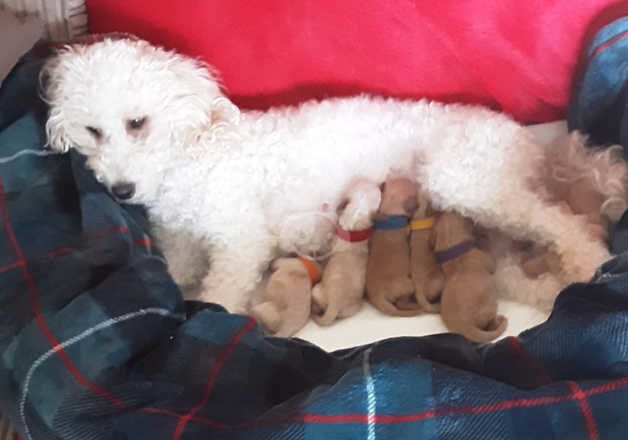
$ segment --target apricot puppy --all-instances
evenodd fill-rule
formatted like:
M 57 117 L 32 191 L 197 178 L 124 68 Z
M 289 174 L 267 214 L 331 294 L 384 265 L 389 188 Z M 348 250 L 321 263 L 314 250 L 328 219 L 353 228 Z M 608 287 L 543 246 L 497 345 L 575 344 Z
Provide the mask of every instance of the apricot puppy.
M 437 261 L 434 246 L 434 235 L 435 213 L 426 194 L 419 189 L 417 196 L 417 208 L 410 223 L 410 259 L 412 280 L 414 284 L 416 301 L 423 311 L 437 313 L 440 309 L 440 298 L 444 284 L 444 275 Z
M 445 277 L 445 281 L 441 299 L 441 315 L 444 323 L 451 332 L 460 334 L 475 342 L 486 342 L 496 338 L 503 333 L 507 325 L 507 318 L 497 314 L 496 292 L 492 277 L 495 267 L 494 260 L 489 254 L 478 249 L 475 245 L 471 223 L 457 213 L 445 212 L 440 215 L 435 227 L 435 249 Z
M 382 195 L 382 202 L 374 223 L 367 266 L 366 285 L 367 296 L 372 305 L 382 312 L 394 316 L 416 316 L 421 311 L 414 298 L 414 284 L 410 276 L 410 253 L 408 239 L 408 220 L 416 206 L 416 185 L 411 180 L 404 178 L 388 178 L 384 185 Z
M 281 258 L 274 261 L 271 266 L 272 272 L 264 289 L 262 302 L 251 309 L 251 315 L 260 323 L 267 333 L 275 336 L 284 337 L 292 336 L 306 324 L 310 316 L 312 285 L 318 281 L 320 274 L 320 266 L 314 261 L 300 256 L 299 258 Z
M 312 295 L 313 319 L 320 325 L 326 326 L 331 324 L 337 319 L 350 317 L 360 310 L 364 296 L 366 277 L 366 269 L 368 258 L 368 243 L 371 233 L 372 219 L 380 204 L 381 198 L 380 189 L 376 184 L 364 181 L 354 185 L 348 193 L 348 202 L 339 216 L 336 246 L 324 269 L 321 282 L 314 287 Z

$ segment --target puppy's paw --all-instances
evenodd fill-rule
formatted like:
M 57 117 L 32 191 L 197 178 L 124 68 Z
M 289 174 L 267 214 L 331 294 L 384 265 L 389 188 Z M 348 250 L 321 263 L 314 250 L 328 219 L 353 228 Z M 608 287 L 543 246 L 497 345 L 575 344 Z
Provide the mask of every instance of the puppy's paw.
M 326 310 L 328 306 L 328 300 L 327 295 L 321 284 L 319 282 L 312 290 L 312 314 L 317 315 L 322 315 Z

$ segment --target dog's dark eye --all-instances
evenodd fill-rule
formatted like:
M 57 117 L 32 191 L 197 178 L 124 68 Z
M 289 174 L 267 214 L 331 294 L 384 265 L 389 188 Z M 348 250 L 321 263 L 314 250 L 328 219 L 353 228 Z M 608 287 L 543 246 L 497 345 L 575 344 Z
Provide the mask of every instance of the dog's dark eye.
M 102 132 L 100 129 L 90 126 L 85 126 L 86 130 L 97 140 L 101 139 L 102 137 Z
M 142 118 L 137 118 L 131 119 L 127 121 L 127 125 L 130 130 L 137 130 L 141 129 L 144 125 L 146 121 L 146 117 L 140 117 Z

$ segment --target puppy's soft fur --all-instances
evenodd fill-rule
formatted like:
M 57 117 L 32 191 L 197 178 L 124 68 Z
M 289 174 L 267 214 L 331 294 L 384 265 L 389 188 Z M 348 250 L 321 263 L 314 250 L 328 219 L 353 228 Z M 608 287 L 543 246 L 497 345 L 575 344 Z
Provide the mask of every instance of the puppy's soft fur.
M 411 227 L 410 240 L 411 272 L 415 290 L 416 301 L 423 311 L 435 313 L 440 310 L 440 298 L 444 283 L 444 274 L 436 260 L 434 248 L 434 226 L 423 229 L 415 229 Z M 435 218 L 436 214 L 433 209 L 425 192 L 419 189 L 417 193 L 417 206 L 412 219 L 418 221 Z
M 441 300 L 441 315 L 445 324 L 450 331 L 460 334 L 475 342 L 486 342 L 496 338 L 503 333 L 507 325 L 507 319 L 501 315 L 497 315 L 497 303 L 495 286 L 492 277 L 495 267 L 494 261 L 489 254 L 474 247 L 455 258 L 442 263 L 442 268 L 445 275 L 445 282 Z M 470 240 L 474 239 L 470 222 L 458 214 L 446 212 L 441 214 L 435 227 L 435 248 L 438 253 Z
M 420 309 L 414 300 L 414 285 L 410 276 L 410 258 L 407 227 L 388 230 L 378 229 L 376 224 L 371 238 L 366 277 L 366 290 L 367 296 L 372 305 L 382 312 L 394 316 L 413 316 L 420 313 Z M 376 216 L 376 220 L 383 220 L 389 216 L 410 216 L 416 207 L 416 185 L 410 180 L 403 177 L 393 177 L 386 180 L 383 188 L 381 205 Z
M 283 220 L 296 213 L 315 211 L 325 204 L 336 209 L 344 190 L 355 176 L 381 183 L 392 169 L 400 169 L 421 183 L 438 210 L 455 210 L 485 226 L 497 228 L 518 239 L 529 239 L 548 245 L 560 255 L 566 280 L 587 280 L 609 255 L 603 244 L 589 240 L 584 220 L 567 214 L 540 197 L 528 183 L 538 172 L 542 149 L 534 143 L 528 131 L 505 116 L 477 106 L 447 105 L 424 101 L 385 99 L 363 96 L 304 103 L 297 107 L 241 112 L 223 95 L 216 75 L 208 67 L 190 58 L 158 48 L 140 40 L 104 40 L 88 45 L 68 45 L 43 67 L 44 98 L 51 104 L 46 129 L 51 147 L 64 152 L 73 147 L 86 156 L 87 164 L 106 187 L 124 195 L 126 202 L 145 204 L 152 222 L 162 225 L 171 234 L 188 233 L 210 257 L 210 268 L 201 285 L 201 299 L 221 303 L 232 311 L 245 311 L 251 291 L 258 285 L 270 262 L 282 253 L 278 245 Z
M 366 269 L 368 257 L 368 239 L 356 242 L 350 242 L 339 236 L 336 248 L 327 262 L 320 282 L 314 288 L 312 294 L 313 308 L 320 313 L 313 314 L 313 319 L 320 325 L 326 326 L 332 324 L 336 319 L 350 317 L 359 311 L 362 305 L 365 291 Z M 378 185 L 364 181 L 354 184 L 348 194 L 348 202 L 339 217 L 339 227 L 346 232 L 368 230 L 372 225 L 372 217 L 380 206 L 381 194 Z
M 263 293 L 262 302 L 251 309 L 251 314 L 262 326 L 267 332 L 275 336 L 288 337 L 298 332 L 308 321 L 311 309 L 312 278 L 300 258 L 280 258 L 272 263 L 271 268 L 272 272 Z M 318 263 L 311 261 L 314 265 Z

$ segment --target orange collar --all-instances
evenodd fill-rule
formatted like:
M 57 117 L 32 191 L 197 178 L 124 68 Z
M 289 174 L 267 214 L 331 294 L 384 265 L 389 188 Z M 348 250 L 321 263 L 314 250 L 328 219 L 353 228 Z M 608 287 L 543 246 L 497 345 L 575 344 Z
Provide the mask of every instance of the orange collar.
M 314 285 L 319 282 L 321 277 L 320 271 L 318 265 L 311 259 L 307 257 L 299 256 L 298 258 L 307 270 L 307 271 L 313 286 Z

